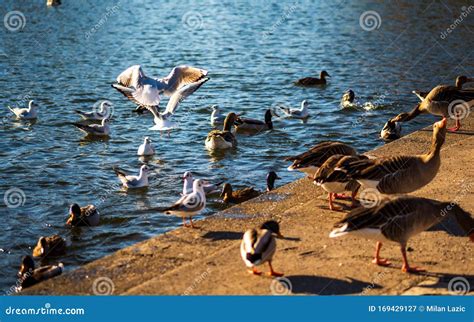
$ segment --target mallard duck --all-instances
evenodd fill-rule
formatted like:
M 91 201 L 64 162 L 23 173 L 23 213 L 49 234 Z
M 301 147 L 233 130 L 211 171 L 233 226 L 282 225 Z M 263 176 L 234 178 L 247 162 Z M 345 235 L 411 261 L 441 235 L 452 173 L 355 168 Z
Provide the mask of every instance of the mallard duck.
M 275 181 L 278 179 L 281 179 L 276 173 L 275 171 L 270 171 L 267 175 L 266 181 L 267 183 L 267 192 L 270 191 L 272 191 L 274 188 Z
M 20 283 L 21 289 L 24 289 L 46 280 L 62 274 L 64 267 L 62 263 L 55 265 L 51 265 L 35 268 L 35 264 L 33 259 L 28 255 L 23 257 L 19 272 L 17 273 Z
M 20 108 L 16 107 L 12 108 L 13 107 L 8 106 L 8 109 L 15 115 L 17 119 L 32 120 L 37 118 L 38 114 L 38 105 L 32 100 L 30 100 L 28 104 L 28 108 Z
M 309 112 L 308 110 L 309 104 L 307 100 L 303 100 L 301 103 L 301 107 L 298 109 L 293 109 L 286 107 L 281 106 L 279 107 L 287 117 L 291 118 L 304 119 L 308 118 L 309 116 Z
M 380 137 L 385 141 L 392 141 L 400 138 L 401 136 L 401 124 L 398 122 L 393 122 L 389 119 L 385 124 L 383 128 L 380 133 Z
M 264 121 L 263 121 L 257 119 L 237 117 L 235 122 L 236 132 L 239 133 L 257 133 L 273 129 L 273 124 L 272 119 L 272 115 L 279 116 L 270 109 L 267 109 L 264 117 Z
M 235 148 L 237 145 L 237 141 L 235 135 L 230 131 L 235 122 L 237 117 L 235 113 L 229 113 L 224 121 L 223 130 L 214 130 L 208 133 L 205 143 L 206 148 L 210 150 L 223 149 Z
M 257 275 L 263 274 L 257 270 L 256 267 L 267 262 L 269 266 L 270 271 L 267 275 L 278 277 L 283 276 L 283 274 L 274 271 L 272 265 L 272 259 L 276 251 L 276 242 L 275 237 L 284 238 L 280 232 L 280 228 L 278 222 L 272 220 L 266 222 L 257 229 L 250 229 L 245 232 L 242 240 L 240 250 L 242 259 L 247 267 L 252 270 L 248 272 Z
M 155 154 L 155 149 L 152 144 L 152 140 L 149 137 L 145 137 L 144 140 L 143 144 L 140 145 L 138 149 L 137 154 L 139 156 L 151 156 Z
M 455 106 L 451 106 L 454 102 L 458 102 L 458 103 L 466 106 L 461 109 L 468 111 L 473 103 L 469 101 L 474 100 L 474 89 L 464 90 L 458 88 L 459 85 L 458 80 L 456 86 L 439 85 L 434 88 L 423 98 L 421 103 L 417 104 L 413 110 L 407 113 L 408 112 L 401 113 L 390 120 L 393 122 L 407 122 L 422 113 L 428 113 L 434 115 L 440 116 L 444 119 L 452 116 L 456 111 Z M 449 128 L 448 131 L 454 132 L 460 129 L 461 125 L 459 117 L 456 117 L 456 124 L 454 128 Z M 460 81 L 461 85 L 462 87 L 462 81 Z
M 367 159 L 367 157 L 363 155 L 357 155 L 351 156 L 336 154 L 338 155 L 333 155 L 326 160 L 316 172 L 314 176 L 314 184 L 322 187 L 328 194 L 329 210 L 341 210 L 333 205 L 333 199 L 339 194 L 348 191 L 352 193 L 351 200 L 352 198 L 352 207 L 354 207 L 356 203 L 355 197 L 360 186 L 360 185 L 356 180 L 352 179 L 344 172 L 336 170 L 338 168 L 351 162 Z
M 225 183 L 221 194 L 220 197 L 222 197 L 224 202 L 227 203 L 235 203 L 235 204 L 243 202 L 259 196 L 262 193 L 251 187 L 246 188 L 239 190 L 233 190 L 231 184 L 227 183 Z
M 191 228 L 196 228 L 192 221 L 192 217 L 200 212 L 205 209 L 206 205 L 206 196 L 204 191 L 204 187 L 207 183 L 206 181 L 199 179 L 193 181 L 193 192 L 189 194 L 183 196 L 176 202 L 172 206 L 168 207 L 162 209 L 163 213 L 170 214 L 181 216 L 183 220 L 183 226 L 187 228 L 186 218 L 189 218 Z
M 101 101 L 99 111 L 83 112 L 79 110 L 74 110 L 74 112 L 80 115 L 84 120 L 93 121 L 102 121 L 103 119 L 110 118 L 112 113 L 111 112 L 112 104 L 108 101 Z
M 413 236 L 426 230 L 445 219 L 449 215 L 454 217 L 469 237 L 472 242 L 474 242 L 474 220 L 471 215 L 456 204 L 451 202 L 442 202 L 434 200 L 409 196 L 402 196 L 393 200 L 387 201 L 378 206 L 370 208 L 360 207 L 350 212 L 347 217 L 337 223 L 334 230 L 328 235 L 332 238 L 339 237 L 348 234 L 356 235 L 365 238 L 377 240 L 375 256 L 373 263 L 384 266 L 391 265 L 388 261 L 379 257 L 380 250 L 383 242 L 395 242 L 400 244 L 403 261 L 402 272 L 415 272 L 422 271 L 422 269 L 409 265 L 406 254 L 406 248 L 408 240 Z
M 331 156 L 336 154 L 349 155 L 356 155 L 357 153 L 355 149 L 346 144 L 340 142 L 334 141 L 324 141 L 317 144 L 305 152 L 295 156 L 288 157 L 284 160 L 293 162 L 293 164 L 288 167 L 288 171 L 293 171 L 297 170 L 305 173 L 312 178 L 320 166 Z
M 341 107 L 346 108 L 352 106 L 353 103 L 355 98 L 355 94 L 353 90 L 350 89 L 345 92 L 344 93 L 341 99 Z
M 100 215 L 98 211 L 94 205 L 89 205 L 82 207 L 75 203 L 71 205 L 69 213 L 69 217 L 66 224 L 72 226 L 95 226 L 99 225 L 100 219 Z
M 128 175 L 122 170 L 116 167 L 113 169 L 125 188 L 144 188 L 149 186 L 148 177 L 149 169 L 147 165 L 142 165 L 138 176 Z
M 326 78 L 331 76 L 324 70 L 320 72 L 320 78 L 312 77 L 307 77 L 300 79 L 295 82 L 295 85 L 300 86 L 306 86 L 323 85 L 327 83 Z
M 58 235 L 53 235 L 45 237 L 40 237 L 36 245 L 33 250 L 33 257 L 42 258 L 59 256 L 64 254 L 66 250 L 66 242 L 63 238 Z
M 72 123 L 72 124 L 87 135 L 95 136 L 100 137 L 106 137 L 110 136 L 111 133 L 109 123 L 109 118 L 108 120 L 107 118 L 102 120 L 100 125 L 98 124 L 92 124 L 88 125 L 79 123 Z
M 351 178 L 356 180 L 365 188 L 376 189 L 379 193 L 388 194 L 409 193 L 417 190 L 431 182 L 436 175 L 440 166 L 440 150 L 445 140 L 446 130 L 446 119 L 433 124 L 433 135 L 431 148 L 427 153 L 419 155 L 409 156 L 398 156 L 386 158 L 372 159 L 361 160 L 342 165 L 335 169 L 345 172 Z

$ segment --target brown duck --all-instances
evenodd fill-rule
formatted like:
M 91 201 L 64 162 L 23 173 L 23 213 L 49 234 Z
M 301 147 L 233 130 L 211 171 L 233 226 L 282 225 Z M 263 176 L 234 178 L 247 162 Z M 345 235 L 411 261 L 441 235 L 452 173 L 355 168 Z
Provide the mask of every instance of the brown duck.
M 327 77 L 332 77 L 324 70 L 320 72 L 320 78 L 312 77 L 308 77 L 302 78 L 296 81 L 295 84 L 295 85 L 300 86 L 308 86 L 323 85 L 327 83 L 326 78 Z
M 408 240 L 415 235 L 426 230 L 445 219 L 447 216 L 453 216 L 471 241 L 474 242 L 474 220 L 469 213 L 465 211 L 458 205 L 452 202 L 442 202 L 430 199 L 408 196 L 402 196 L 386 202 L 378 206 L 370 208 L 360 207 L 352 211 L 342 220 L 337 223 L 334 230 L 328 235 L 332 238 L 350 234 L 377 241 L 375 254 L 375 258 L 372 262 L 377 265 L 386 266 L 390 265 L 389 261 L 379 257 L 380 250 L 383 242 L 394 242 L 400 244 L 403 261 L 402 272 L 414 272 L 423 271 L 423 269 L 409 265 L 406 254 L 406 248 Z
M 66 224 L 74 227 L 77 226 L 95 226 L 99 225 L 100 215 L 95 206 L 91 205 L 88 205 L 84 207 L 81 207 L 77 204 L 73 204 L 70 208 L 69 217 Z
M 35 264 L 33 259 L 29 256 L 24 256 L 21 263 L 20 269 L 17 275 L 21 284 L 21 289 L 27 288 L 36 284 L 43 281 L 59 275 L 63 272 L 64 264 L 60 263 L 56 265 L 51 265 L 35 268 Z
M 222 197 L 224 202 L 227 203 L 240 203 L 249 200 L 258 196 L 262 193 L 256 190 L 252 187 L 245 188 L 240 190 L 233 190 L 231 184 L 227 183 L 225 183 L 221 194 L 220 197 Z
M 58 235 L 52 235 L 47 237 L 40 237 L 37 244 L 33 250 L 33 257 L 38 257 L 42 258 L 59 256 L 64 254 L 66 249 L 66 243 L 64 239 Z

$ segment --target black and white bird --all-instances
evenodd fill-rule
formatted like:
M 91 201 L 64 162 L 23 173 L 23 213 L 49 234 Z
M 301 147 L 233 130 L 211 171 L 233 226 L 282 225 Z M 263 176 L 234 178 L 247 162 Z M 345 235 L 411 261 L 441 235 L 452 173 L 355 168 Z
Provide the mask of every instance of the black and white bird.
M 307 100 L 303 100 L 301 103 L 301 107 L 298 109 L 293 109 L 288 107 L 280 106 L 279 107 L 286 116 L 290 118 L 305 119 L 309 117 L 309 109 L 308 111 L 309 104 Z
M 87 135 L 103 137 L 107 137 L 110 136 L 111 132 L 109 125 L 109 118 L 108 120 L 107 118 L 102 120 L 100 125 L 98 124 L 92 124 L 88 125 L 79 123 L 72 123 L 72 124 Z
M 206 196 L 204 191 L 204 187 L 207 183 L 206 181 L 199 179 L 193 181 L 193 192 L 187 195 L 183 196 L 176 202 L 172 206 L 162 209 L 163 213 L 170 214 L 181 216 L 183 220 L 183 226 L 187 228 L 186 218 L 189 218 L 191 228 L 196 228 L 192 221 L 192 217 L 196 215 L 206 208 Z
M 30 120 L 36 119 L 38 115 L 38 105 L 32 100 L 30 100 L 28 104 L 28 108 L 26 108 L 12 107 L 8 106 L 8 109 L 15 115 L 17 119 Z
M 152 144 L 152 141 L 148 136 L 144 138 L 144 142 L 139 147 L 137 153 L 138 156 L 151 156 L 155 154 L 155 149 Z
M 142 165 L 138 176 L 130 175 L 126 174 L 124 171 L 116 167 L 114 170 L 119 179 L 125 188 L 144 188 L 149 186 L 148 177 L 149 169 L 147 165 Z
M 183 174 L 183 190 L 182 194 L 183 196 L 191 194 L 193 191 L 193 183 L 196 179 L 193 176 L 192 172 L 188 171 Z M 223 182 L 216 183 L 218 184 L 211 183 L 206 180 L 208 183 L 203 186 L 204 191 L 206 195 L 214 193 L 220 192 L 220 188 L 219 187 L 222 183 Z
M 78 110 L 74 110 L 74 112 L 81 116 L 84 120 L 93 121 L 101 121 L 104 119 L 110 119 L 112 112 L 111 113 L 112 104 L 108 101 L 102 101 L 100 104 L 99 110 L 97 111 L 94 110 L 90 112 L 85 112 Z

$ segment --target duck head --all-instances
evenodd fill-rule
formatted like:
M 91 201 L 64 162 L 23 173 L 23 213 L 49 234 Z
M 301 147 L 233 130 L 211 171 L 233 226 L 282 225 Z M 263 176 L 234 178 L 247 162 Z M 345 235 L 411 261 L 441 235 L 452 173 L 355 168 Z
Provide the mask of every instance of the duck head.
M 223 186 L 222 193 L 221 191 L 220 197 L 224 198 L 224 200 L 230 197 L 232 197 L 232 192 L 233 192 L 231 184 L 227 183 L 226 182 Z
M 320 77 L 321 79 L 325 79 L 325 77 L 331 77 L 324 69 L 322 72 L 321 70 Z
M 237 119 L 237 115 L 234 113 L 232 112 L 228 114 L 225 119 L 224 122 L 223 130 L 226 131 L 230 131 L 232 127 L 235 123 Z
M 401 137 L 401 126 L 399 122 L 393 122 L 392 120 L 388 120 L 385 124 L 383 128 L 380 133 L 380 137 L 385 141 L 390 141 L 395 140 Z
M 33 257 L 41 257 L 48 252 L 49 248 L 47 241 L 45 237 L 41 236 L 38 241 L 37 244 L 33 250 Z
M 260 229 L 265 229 L 270 231 L 278 237 L 281 238 L 283 238 L 283 236 L 280 231 L 280 227 L 278 222 L 274 220 L 269 220 L 271 221 L 267 221 L 260 226 Z
M 281 179 L 276 173 L 275 171 L 270 171 L 267 175 L 266 182 L 267 180 L 267 191 L 270 191 L 274 189 L 274 186 L 275 180 L 280 179 Z
M 75 203 L 70 206 L 69 215 L 69 217 L 66 223 L 68 225 L 72 225 L 77 222 L 80 218 L 81 214 L 81 209 L 79 205 Z
M 22 258 L 21 266 L 17 274 L 18 277 L 22 278 L 25 274 L 33 272 L 35 268 L 35 264 L 34 261 L 31 256 L 27 255 Z
M 467 76 L 461 75 L 463 76 L 458 76 L 456 79 L 456 86 L 458 89 L 462 89 L 462 87 L 465 83 L 472 82 L 474 81 L 474 79 L 466 77 Z

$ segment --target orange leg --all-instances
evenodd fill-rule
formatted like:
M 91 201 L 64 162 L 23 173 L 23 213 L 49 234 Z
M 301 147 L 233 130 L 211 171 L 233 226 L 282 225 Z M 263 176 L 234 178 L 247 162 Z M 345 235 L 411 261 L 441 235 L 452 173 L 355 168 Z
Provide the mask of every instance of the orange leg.
M 192 217 L 189 217 L 190 222 L 190 226 L 193 228 L 199 228 L 196 226 L 194 226 L 192 219 Z
M 351 197 L 351 208 L 355 208 L 359 206 L 359 202 L 356 200 L 356 196 L 360 187 L 358 187 L 352 192 Z
M 387 259 L 383 259 L 379 257 L 380 253 L 380 250 L 382 246 L 382 244 L 381 242 L 377 242 L 376 245 L 375 255 L 373 261 L 372 259 L 372 263 L 373 263 L 380 266 L 388 266 L 391 264 Z
M 341 208 L 336 206 L 333 204 L 334 196 L 336 194 L 332 193 L 328 193 L 329 209 L 334 211 L 338 211 L 342 209 Z
M 252 270 L 248 270 L 249 273 L 256 275 L 261 275 L 262 273 L 263 272 L 259 272 L 256 268 L 257 267 L 253 267 Z
M 270 276 L 276 277 L 280 277 L 284 275 L 283 273 L 278 273 L 274 271 L 272 266 L 271 261 L 268 261 L 268 263 L 270 271 L 268 274 Z
M 182 217 L 183 223 L 183 227 L 188 227 L 185 217 Z
M 450 128 L 446 129 L 451 132 L 455 132 L 459 130 L 461 126 L 460 120 L 458 119 L 456 119 L 456 123 L 455 127 Z
M 401 251 L 403 259 L 403 263 L 402 270 L 404 272 L 414 273 L 421 272 L 425 271 L 425 270 L 419 267 L 414 266 L 410 266 L 407 259 L 405 246 L 403 244 L 401 247 Z

